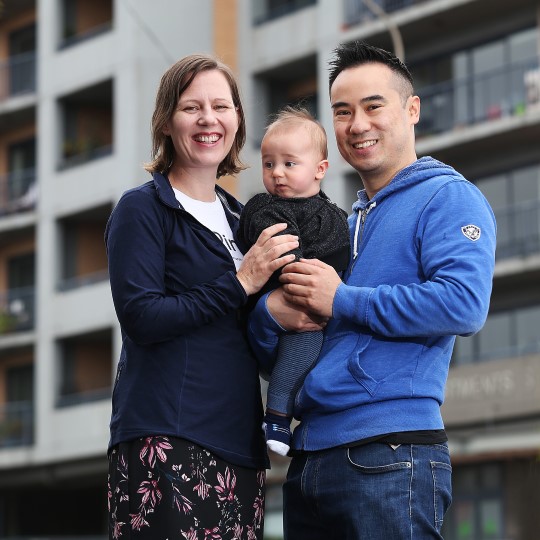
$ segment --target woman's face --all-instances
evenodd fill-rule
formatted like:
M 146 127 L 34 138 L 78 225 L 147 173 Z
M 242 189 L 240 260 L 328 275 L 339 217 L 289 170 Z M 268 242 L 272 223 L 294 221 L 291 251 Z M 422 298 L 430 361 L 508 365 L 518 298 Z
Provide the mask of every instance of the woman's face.
M 224 74 L 218 70 L 206 70 L 197 74 L 189 86 L 180 97 L 176 108 L 172 116 L 163 129 L 163 133 L 171 137 L 175 150 L 174 165 L 186 169 L 204 169 L 211 170 L 215 177 L 219 165 L 227 155 L 232 147 L 239 124 L 239 117 L 233 102 L 230 86 Z

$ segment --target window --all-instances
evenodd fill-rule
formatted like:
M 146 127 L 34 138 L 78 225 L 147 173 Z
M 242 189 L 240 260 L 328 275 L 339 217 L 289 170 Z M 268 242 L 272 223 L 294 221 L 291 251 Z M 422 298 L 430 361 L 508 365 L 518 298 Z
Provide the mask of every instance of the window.
M 34 326 L 34 311 L 35 291 L 34 287 L 35 271 L 34 253 L 27 254 L 10 257 L 6 262 L 7 284 L 7 289 L 5 293 L 0 295 L 0 334 L 25 331 L 32 329 Z
M 91 38 L 111 29 L 112 23 L 112 15 L 113 11 L 112 0 L 63 0 L 63 22 L 61 40 L 61 46 L 66 47 L 87 39 Z
M 316 0 L 253 0 L 253 8 L 254 23 L 259 24 L 291 13 L 310 5 L 316 4 Z
M 474 336 L 457 338 L 452 362 L 455 366 L 474 362 L 488 361 L 498 358 L 508 358 L 522 356 L 523 354 L 540 352 L 540 336 L 537 331 L 540 326 L 540 305 L 533 305 L 495 313 L 489 315 L 482 330 Z
M 527 108 L 527 73 L 538 68 L 537 45 L 537 28 L 531 28 L 479 46 L 457 52 L 450 56 L 430 60 L 424 63 L 411 66 L 411 70 L 416 82 L 417 91 L 422 100 L 422 117 L 417 130 L 418 136 L 450 130 L 461 125 L 467 125 L 496 119 L 506 115 L 522 114 Z
M 499 540 L 504 537 L 503 520 L 503 491 L 502 468 L 499 464 L 489 463 L 476 466 L 468 466 L 454 469 L 453 476 L 453 501 L 444 522 L 442 534 L 446 540 Z
M 12 144 L 8 148 L 8 163 L 9 171 L 7 185 L 7 195 L 6 208 L 11 211 L 22 211 L 34 208 L 37 201 L 36 170 L 36 140 L 34 138 Z
M 59 382 L 57 402 L 57 406 L 71 406 L 92 401 L 110 398 L 112 375 L 112 330 L 103 330 L 60 340 L 58 344 L 59 354 Z
M 9 54 L 10 58 L 9 71 L 9 95 L 12 96 L 34 91 L 36 86 L 36 67 L 35 63 L 36 39 L 36 33 L 35 24 L 12 32 L 9 36 Z
M 481 179 L 476 183 L 491 204 L 497 223 L 497 250 L 496 255 L 498 259 L 535 254 L 540 252 L 540 165 L 537 164 Z
M 106 254 L 103 235 L 108 218 L 112 210 L 111 206 L 107 205 L 82 212 L 59 220 L 59 229 L 62 247 L 60 251 L 61 255 L 61 264 L 58 288 L 63 291 L 105 280 L 108 276 Z
M 318 108 L 317 103 L 318 96 L 316 56 L 312 56 L 281 66 L 277 69 L 267 72 L 258 76 L 255 82 L 259 89 L 258 93 L 262 98 L 264 105 L 260 110 L 262 114 L 258 119 L 260 133 L 254 141 L 258 147 L 265 127 L 270 122 L 271 116 L 287 105 L 299 105 L 306 108 L 316 117 Z
M 113 84 L 110 80 L 98 84 L 62 98 L 59 103 L 61 112 L 63 133 L 60 168 L 65 168 L 82 164 L 94 159 L 109 155 L 112 151 L 113 139 Z
M 33 415 L 34 389 L 33 381 L 34 371 L 32 363 L 27 365 L 14 366 L 7 369 L 5 375 L 6 379 L 6 396 L 5 411 L 0 426 L 0 446 L 17 446 L 23 444 L 31 444 L 33 440 Z

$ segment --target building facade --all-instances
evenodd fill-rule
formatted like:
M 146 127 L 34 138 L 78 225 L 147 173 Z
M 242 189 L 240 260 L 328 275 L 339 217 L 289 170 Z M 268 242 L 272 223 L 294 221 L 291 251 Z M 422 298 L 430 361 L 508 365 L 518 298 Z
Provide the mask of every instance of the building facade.
M 330 166 L 322 187 L 333 200 L 349 211 L 361 181 L 340 156 L 332 137 L 332 120 L 328 94 L 328 61 L 335 46 L 358 38 L 399 53 L 411 69 L 421 101 L 421 119 L 416 131 L 418 156 L 431 155 L 454 166 L 483 191 L 493 207 L 498 223 L 497 261 L 490 313 L 484 329 L 474 337 L 457 339 L 443 411 L 449 437 L 454 471 L 454 502 L 445 521 L 444 535 L 447 540 L 533 540 L 539 537 L 540 473 L 540 124 L 540 5 L 537 0 L 444 0 L 242 0 L 239 46 L 242 86 L 249 108 L 249 163 L 257 164 L 259 142 L 269 115 L 285 104 L 301 102 L 315 113 L 330 134 Z M 256 165 L 240 177 L 239 190 L 243 200 L 259 190 L 262 182 Z M 279 469 L 275 487 L 269 489 L 268 515 L 279 514 Z
M 102 235 L 108 215 L 123 191 L 148 179 L 141 166 L 150 156 L 150 121 L 157 84 L 163 71 L 179 57 L 194 52 L 215 52 L 239 74 L 248 127 L 248 138 L 243 157 L 252 166 L 236 179 L 224 179 L 224 185 L 244 201 L 262 189 L 258 149 L 266 122 L 284 104 L 301 102 L 315 113 L 329 132 L 330 167 L 323 188 L 342 208 L 350 209 L 362 184 L 341 157 L 333 141 L 327 63 L 337 44 L 357 39 L 400 52 L 413 73 L 422 102 L 421 121 L 417 128 L 417 152 L 447 161 L 480 187 L 491 203 L 498 221 L 497 261 L 491 308 L 485 328 L 476 337 L 458 338 L 443 408 L 454 466 L 454 502 L 445 522 L 446 540 L 536 540 L 540 529 L 540 353 L 540 39 L 540 9 L 537 0 L 495 0 L 183 0 L 179 2 L 135 0 L 0 0 L 0 538 L 106 538 L 106 452 L 112 383 L 121 340 L 110 296 Z M 288 460 L 274 460 L 267 498 L 267 538 L 281 538 L 281 485 Z
M 149 179 L 142 166 L 150 157 L 150 122 L 157 86 L 163 71 L 177 59 L 189 53 L 217 51 L 232 64 L 236 55 L 235 38 L 217 29 L 232 28 L 229 19 L 233 3 L 190 0 L 179 2 L 133 0 L 7 0 L 0 2 L 0 538 L 106 538 L 107 468 L 106 452 L 112 383 L 121 340 L 109 288 L 103 233 L 111 209 L 124 190 Z

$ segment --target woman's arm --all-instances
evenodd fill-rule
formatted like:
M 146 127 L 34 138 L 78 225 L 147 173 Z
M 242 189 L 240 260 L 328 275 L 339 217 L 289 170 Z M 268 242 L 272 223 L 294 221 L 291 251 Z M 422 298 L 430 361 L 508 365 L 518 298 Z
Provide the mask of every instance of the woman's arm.
M 276 268 L 288 261 L 277 261 L 280 255 L 288 250 L 294 242 L 291 237 L 271 238 L 271 230 L 246 256 L 246 260 L 239 271 L 240 278 L 231 270 L 207 282 L 199 284 L 182 293 L 173 295 L 167 293 L 165 282 L 165 273 L 167 226 L 167 217 L 160 205 L 155 203 L 149 195 L 141 191 L 135 190 L 124 195 L 112 213 L 106 231 L 106 238 L 112 296 L 119 321 L 127 335 L 137 343 L 148 344 L 167 340 L 188 332 L 241 307 L 247 301 L 247 295 L 257 291 Z

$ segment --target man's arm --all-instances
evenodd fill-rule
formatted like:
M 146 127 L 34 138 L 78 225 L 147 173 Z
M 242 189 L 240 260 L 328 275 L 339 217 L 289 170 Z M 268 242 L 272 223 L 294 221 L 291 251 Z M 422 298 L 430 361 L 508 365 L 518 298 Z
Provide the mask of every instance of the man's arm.
M 480 330 L 488 314 L 494 264 L 496 226 L 491 209 L 478 189 L 465 181 L 451 184 L 431 199 L 419 222 L 416 240 L 418 247 L 420 265 L 426 277 L 424 282 L 383 284 L 374 287 L 354 286 L 339 283 L 331 270 L 318 261 L 306 260 L 288 265 L 281 277 L 286 300 L 319 315 L 330 316 L 370 328 L 375 333 L 389 337 L 414 337 L 438 335 L 469 335 Z M 481 234 L 477 240 L 468 238 L 462 230 L 462 224 L 477 224 Z

